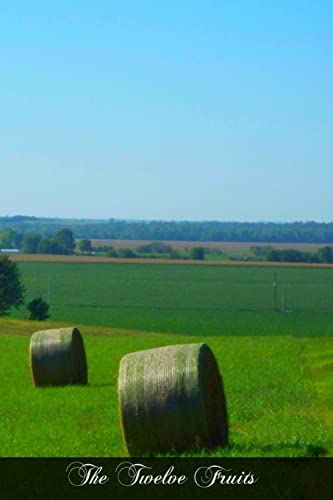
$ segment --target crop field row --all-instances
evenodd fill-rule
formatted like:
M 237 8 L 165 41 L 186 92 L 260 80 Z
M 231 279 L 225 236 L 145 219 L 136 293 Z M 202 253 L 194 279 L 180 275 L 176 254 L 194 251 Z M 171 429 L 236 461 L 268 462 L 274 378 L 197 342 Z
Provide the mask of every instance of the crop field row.
M 219 336 L 224 335 L 266 335 L 321 336 L 333 336 L 333 269 L 301 268 L 188 266 L 172 265 L 109 264 L 31 263 L 26 262 L 19 265 L 27 291 L 27 301 L 39 295 L 49 302 L 52 320 L 146 331 L 193 335 Z M 12 311 L 12 316 L 23 319 L 27 317 L 27 310 L 23 307 Z M 273 287 L 276 274 L 277 286 Z
M 60 326 L 53 323 L 41 324 L 25 321 L 2 319 L 0 323 L 0 365 L 2 369 L 0 421 L 0 456 L 124 456 L 126 452 L 123 442 L 119 420 L 117 389 L 118 368 L 121 357 L 129 352 L 172 344 L 204 341 L 214 350 L 223 378 L 227 401 L 230 433 L 229 446 L 212 451 L 200 451 L 199 456 L 282 456 L 287 457 L 332 455 L 333 405 L 331 395 L 333 356 L 333 339 L 297 339 L 289 337 L 197 337 L 124 331 L 79 325 L 85 339 L 89 370 L 89 386 L 35 389 L 32 385 L 28 362 L 28 347 L 32 331 L 45 327 Z M 185 456 L 197 455 L 189 451 Z

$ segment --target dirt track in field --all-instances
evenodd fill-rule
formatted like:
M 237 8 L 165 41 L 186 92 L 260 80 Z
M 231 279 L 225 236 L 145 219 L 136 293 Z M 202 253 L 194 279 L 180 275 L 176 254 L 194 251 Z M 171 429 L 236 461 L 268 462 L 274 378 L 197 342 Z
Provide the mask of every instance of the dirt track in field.
M 59 263 L 89 263 L 128 264 L 153 264 L 158 265 L 162 264 L 177 265 L 198 265 L 221 266 L 238 266 L 243 267 L 247 266 L 264 267 L 276 267 L 319 268 L 333 268 L 333 264 L 290 263 L 268 262 L 242 261 L 230 260 L 206 260 L 202 261 L 194 260 L 168 259 L 131 258 L 117 258 L 90 256 L 60 255 L 28 254 L 11 254 L 10 259 L 15 262 L 27 262 L 46 263 L 50 262 Z

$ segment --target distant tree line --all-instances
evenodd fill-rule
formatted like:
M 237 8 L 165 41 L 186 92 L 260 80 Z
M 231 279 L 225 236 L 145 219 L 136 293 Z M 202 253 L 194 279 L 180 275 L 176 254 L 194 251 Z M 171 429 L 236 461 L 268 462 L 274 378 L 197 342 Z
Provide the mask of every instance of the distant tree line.
M 120 248 L 116 250 L 111 246 L 98 246 L 94 247 L 94 253 L 98 253 L 103 255 L 112 257 L 129 258 L 143 257 L 154 258 L 189 259 L 198 260 L 204 260 L 207 249 L 203 247 L 193 247 L 188 251 L 179 252 L 179 251 L 170 245 L 167 245 L 162 242 L 157 241 L 144 245 L 140 245 L 133 250 L 128 248 Z M 78 248 L 80 248 L 80 244 L 79 242 Z
M 12 228 L 0 232 L 0 248 L 13 249 L 17 248 L 24 253 L 33 254 L 53 254 L 70 255 L 76 253 L 87 255 L 95 254 L 123 258 L 133 258 L 138 257 L 186 259 L 203 260 L 210 254 L 224 254 L 220 249 L 207 248 L 198 245 L 181 251 L 162 241 L 155 241 L 136 247 L 135 250 L 128 248 L 122 248 L 116 249 L 108 245 L 92 246 L 91 240 L 86 238 L 81 240 L 76 244 L 73 232 L 69 229 L 59 229 L 54 237 L 31 232 L 19 233 Z M 250 248 L 253 257 L 246 257 L 246 260 L 265 260 L 273 262 L 298 262 L 321 263 L 333 263 L 333 248 L 327 245 L 320 248 L 315 252 L 302 251 L 293 248 L 285 249 L 278 249 L 268 245 L 255 245 Z M 240 257 L 229 257 L 237 261 Z
M 82 255 L 88 255 L 95 254 L 113 257 L 125 258 L 146 257 L 165 257 L 174 259 L 189 258 L 197 260 L 204 260 L 207 249 L 199 246 L 193 247 L 186 253 L 181 253 L 173 247 L 162 242 L 156 241 L 139 246 L 134 250 L 127 248 L 120 248 L 116 250 L 112 246 L 106 245 L 102 245 L 93 247 L 90 239 L 82 239 L 76 244 L 73 232 L 68 229 L 62 229 L 57 232 L 55 237 L 47 236 L 44 237 L 37 233 L 28 232 L 24 234 L 18 233 L 12 229 L 8 229 L 0 233 L 0 248 L 11 249 L 18 249 L 27 254 L 50 254 L 71 255 L 76 252 Z
M 71 230 L 77 239 L 117 239 L 161 241 L 165 240 L 176 241 L 219 241 L 223 242 L 230 241 L 236 242 L 309 243 L 319 243 L 328 244 L 333 243 L 333 222 L 327 223 L 309 222 L 275 223 L 222 222 L 214 221 L 201 222 L 179 221 L 131 221 L 111 219 L 107 220 L 96 220 L 52 219 L 20 216 L 0 218 L 0 232 L 13 229 L 18 233 L 37 233 L 44 237 L 56 237 L 58 231 L 65 228 Z
M 326 246 L 319 249 L 315 252 L 307 252 L 294 249 L 275 249 L 271 248 L 267 250 L 266 257 L 265 255 L 267 261 L 276 262 L 288 262 L 321 263 L 333 263 L 333 251 L 332 247 Z

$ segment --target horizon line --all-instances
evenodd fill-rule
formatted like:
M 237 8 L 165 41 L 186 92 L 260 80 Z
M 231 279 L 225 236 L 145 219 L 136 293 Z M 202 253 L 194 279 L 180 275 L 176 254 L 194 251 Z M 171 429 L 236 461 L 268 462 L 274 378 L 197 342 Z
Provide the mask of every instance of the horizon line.
M 141 223 L 157 222 L 178 223 L 211 223 L 234 224 L 232 223 L 241 224 L 306 224 L 310 223 L 321 224 L 332 224 L 333 221 L 320 221 L 311 219 L 307 220 L 278 221 L 268 220 L 258 220 L 254 221 L 242 220 L 229 220 L 207 219 L 198 219 L 194 220 L 186 219 L 170 219 L 156 218 L 152 219 L 140 218 L 119 218 L 115 217 L 103 218 L 73 217 L 36 216 L 34 215 L 16 214 L 14 215 L 0 215 L 0 219 L 17 219 L 21 218 L 41 220 L 66 221 L 85 221 L 98 222 L 100 223 L 113 221 L 118 222 Z

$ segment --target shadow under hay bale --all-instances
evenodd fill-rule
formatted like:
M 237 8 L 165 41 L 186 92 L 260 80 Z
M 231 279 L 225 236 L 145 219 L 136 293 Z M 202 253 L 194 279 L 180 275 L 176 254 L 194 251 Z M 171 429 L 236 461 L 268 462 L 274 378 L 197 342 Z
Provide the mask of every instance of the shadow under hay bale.
M 120 363 L 118 384 L 119 392 L 120 415 L 125 443 L 130 456 L 137 456 L 161 453 L 173 450 L 179 452 L 195 448 L 212 448 L 226 445 L 228 438 L 228 427 L 226 403 L 222 381 L 214 355 L 206 344 L 185 344 L 146 350 L 129 354 L 123 357 Z
M 35 332 L 31 337 L 30 346 L 30 364 L 32 375 L 34 386 L 45 386 L 75 384 L 87 384 L 88 375 L 86 355 L 82 336 L 77 328 L 60 328 Z

